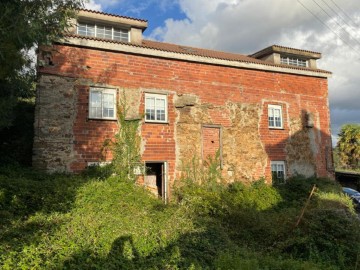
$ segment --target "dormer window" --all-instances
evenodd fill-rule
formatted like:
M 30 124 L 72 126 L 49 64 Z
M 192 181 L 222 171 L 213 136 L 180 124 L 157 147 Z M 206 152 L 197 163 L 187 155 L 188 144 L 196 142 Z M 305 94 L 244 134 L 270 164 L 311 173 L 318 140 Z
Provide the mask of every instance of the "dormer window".
M 82 36 L 97 37 L 95 38 L 107 39 L 125 42 L 129 42 L 129 31 L 125 29 L 115 28 L 111 26 L 100 25 L 88 23 L 79 23 L 77 29 L 77 34 Z
M 304 50 L 286 47 L 275 45 L 270 46 L 249 56 L 262 60 L 266 62 L 277 64 L 282 64 L 290 66 L 300 67 L 304 67 L 312 69 L 317 69 L 317 65 L 316 61 L 322 57 L 320 53 Z
M 302 67 L 308 67 L 307 62 L 306 60 L 293 57 L 281 56 L 280 59 L 280 63 L 283 64 Z

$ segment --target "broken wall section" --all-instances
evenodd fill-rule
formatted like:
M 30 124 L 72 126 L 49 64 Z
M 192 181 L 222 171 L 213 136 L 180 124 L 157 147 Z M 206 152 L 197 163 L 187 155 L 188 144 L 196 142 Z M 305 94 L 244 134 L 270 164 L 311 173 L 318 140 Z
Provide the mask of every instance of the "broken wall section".
M 287 154 L 286 159 L 288 166 L 288 173 L 291 175 L 302 175 L 306 177 L 311 177 L 316 175 L 316 162 L 315 158 L 319 151 L 318 143 L 320 139 L 315 130 L 314 132 L 313 126 L 307 126 L 306 123 L 307 122 L 306 117 L 307 113 L 303 110 L 299 117 L 290 119 L 290 135 L 286 145 L 286 152 Z
M 198 97 L 191 95 L 181 95 L 176 98 L 175 104 L 177 115 L 175 140 L 176 138 L 177 159 L 176 168 L 179 176 L 184 168 L 184 164 L 189 164 L 194 158 L 199 160 L 199 166 L 207 160 L 207 154 L 215 152 L 212 144 L 219 144 L 220 157 L 219 166 L 223 165 L 222 172 L 224 178 L 228 183 L 236 180 L 250 182 L 264 176 L 267 162 L 267 155 L 261 141 L 259 130 L 259 123 L 261 111 L 261 106 L 256 104 L 234 103 L 229 102 L 221 106 L 217 106 L 210 104 L 202 104 Z M 216 132 L 220 132 L 221 128 L 221 136 L 218 143 L 214 137 Z M 219 131 L 215 130 L 219 127 Z M 209 142 L 205 141 L 209 138 Z

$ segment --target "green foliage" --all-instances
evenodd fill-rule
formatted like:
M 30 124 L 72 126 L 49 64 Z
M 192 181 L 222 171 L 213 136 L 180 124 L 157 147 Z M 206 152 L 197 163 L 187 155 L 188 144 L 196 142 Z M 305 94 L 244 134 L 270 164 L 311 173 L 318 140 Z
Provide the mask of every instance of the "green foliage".
M 338 161 L 341 169 L 360 169 L 360 124 L 347 124 L 342 127 L 339 136 L 339 140 L 337 146 Z
M 86 181 L 86 179 L 68 175 L 48 175 L 43 173 L 35 172 L 30 169 L 26 169 L 15 166 L 10 166 L 1 168 L 0 181 L 1 198 L 0 201 L 0 216 L 4 222 L 8 218 L 17 218 L 29 215 L 36 212 L 53 212 L 51 211 L 61 212 L 66 211 L 70 208 L 75 196 L 75 192 L 79 185 Z
M 334 267 L 318 264 L 312 262 L 299 260 L 292 258 L 285 258 L 282 256 L 271 256 L 264 254 L 253 252 L 243 248 L 239 248 L 235 249 L 221 252 L 217 257 L 214 264 L 216 269 L 223 270 L 239 270 L 237 269 L 246 270 L 274 269 L 279 270 L 313 270 L 326 269 L 326 270 L 337 269 Z
M 28 61 L 22 50 L 27 51 L 35 45 L 48 44 L 64 35 L 65 30 L 69 27 L 69 18 L 75 17 L 75 10 L 83 6 L 83 1 L 75 0 L 2 0 L 0 6 L 0 10 L 2 10 L 2 15 L 0 18 L 0 58 L 3 63 L 7 63 L 7 65 L 1 65 L 0 70 L 0 79 L 11 77 L 13 72 L 21 70 Z
M 225 196 L 223 196 L 223 200 L 227 203 L 230 209 L 243 208 L 247 208 L 256 210 L 260 211 L 272 208 L 279 204 L 282 200 L 282 199 L 278 191 L 273 187 L 266 184 L 263 179 L 255 182 L 250 185 L 245 185 L 240 182 L 236 182 L 230 185 L 227 191 Z
M 218 210 L 218 206 L 221 202 L 221 192 L 225 187 L 224 185 L 220 167 L 219 151 L 218 150 L 214 158 L 210 156 L 203 162 L 195 156 L 188 162 L 184 161 L 182 165 L 182 173 L 181 177 L 178 181 L 178 185 L 175 190 L 176 195 L 178 200 L 185 204 L 187 203 L 191 204 L 198 213 L 203 213 L 207 214 L 212 213 L 214 214 Z
M 186 210 L 171 206 L 165 207 L 162 202 L 149 196 L 147 191 L 126 180 L 119 180 L 117 176 L 101 180 L 79 176 L 57 175 L 44 175 L 29 171 L 24 171 L 14 168 L 8 168 L 1 171 L 2 176 L 0 189 L 6 198 L 1 200 L 0 237 L 0 269 L 16 269 L 20 267 L 26 269 L 88 269 L 90 264 L 94 269 L 162 269 L 173 260 L 173 264 L 178 263 L 176 255 L 168 253 L 174 248 L 169 245 L 179 239 L 180 234 L 184 234 L 193 229 L 193 223 L 186 214 Z M 157 260 L 152 261 L 153 254 Z
M 220 163 L 220 151 L 217 151 L 214 157 L 208 156 L 206 160 L 203 161 L 199 158 L 195 156 L 189 161 L 182 161 L 182 173 L 180 183 L 186 183 L 187 185 L 198 184 L 202 184 L 207 187 L 216 189 L 223 180 L 221 172 Z
M 357 219 L 350 199 L 342 194 L 340 186 L 331 180 L 311 178 L 307 179 L 299 176 L 288 180 L 286 184 L 278 186 L 268 186 L 261 180 L 249 185 L 234 183 L 225 188 L 210 192 L 206 185 L 191 185 L 191 190 L 183 186 L 178 193 L 184 204 L 190 204 L 197 209 L 196 214 L 209 214 L 216 216 L 231 239 L 238 246 L 243 246 L 254 249 L 258 252 L 271 252 L 275 257 L 281 254 L 287 254 L 291 257 L 286 257 L 279 260 L 272 257 L 265 258 L 251 257 L 243 258 L 225 253 L 218 259 L 224 268 L 217 267 L 221 269 L 269 269 L 345 269 L 356 262 L 359 249 L 360 234 L 358 233 L 359 223 Z M 295 228 L 296 222 L 314 184 L 319 188 L 313 197 L 304 217 L 301 221 L 299 227 Z M 301 263 L 304 259 L 307 263 Z M 349 245 L 350 241 L 354 245 Z
M 33 83 L 35 82 L 35 67 L 29 52 L 35 47 L 42 44 L 49 44 L 53 41 L 63 36 L 69 24 L 69 19 L 75 16 L 75 10 L 83 5 L 83 0 L 3 0 L 0 4 L 1 15 L 0 18 L 0 63 L 1 61 L 0 70 L 0 130 L 4 128 L 12 125 L 14 118 L 12 113 L 18 97 L 27 98 L 32 96 Z
M 134 169 L 140 165 L 141 158 L 140 153 L 140 141 L 141 141 L 139 133 L 139 119 L 131 120 L 127 119 L 127 114 L 129 109 L 126 102 L 126 98 L 125 93 L 121 99 L 120 104 L 117 109 L 119 130 L 115 137 L 114 141 L 106 141 L 104 145 L 111 145 L 112 147 L 114 158 L 112 162 L 114 167 L 114 171 L 123 179 L 134 179 Z
M 357 230 L 359 230 L 359 221 L 355 218 L 344 211 L 332 209 L 312 209 L 305 214 L 300 226 L 293 231 L 293 236 L 280 243 L 278 247 L 283 253 L 291 253 L 295 257 L 306 260 L 316 261 L 323 264 L 331 262 L 333 265 L 337 265 L 341 269 L 349 269 L 351 265 L 355 267 L 356 259 L 360 251 L 359 236 Z
M 314 185 L 320 190 L 326 193 L 330 193 L 335 192 L 340 195 L 341 191 L 341 186 L 336 182 L 332 180 L 324 178 L 317 178 L 313 177 L 309 178 L 304 178 L 306 177 L 300 175 L 295 177 L 288 179 L 285 185 L 280 185 L 276 187 L 279 192 L 286 203 L 284 205 L 286 208 L 290 205 L 297 207 L 301 207 L 305 202 L 311 190 Z
M 216 182 L 208 185 L 191 182 L 178 187 L 178 203 L 164 204 L 150 195 L 144 188 L 118 176 L 110 176 L 108 168 L 93 168 L 83 175 L 73 176 L 60 174 L 48 175 L 17 167 L 0 168 L 0 269 L 7 269 L 227 269 L 354 269 L 358 259 L 360 238 L 359 221 L 350 208 L 349 199 L 341 194 L 339 187 L 329 180 L 296 178 L 278 187 L 266 185 L 262 179 L 249 185 L 236 183 L 226 186 Z M 318 188 L 298 227 L 295 223 L 314 182 Z

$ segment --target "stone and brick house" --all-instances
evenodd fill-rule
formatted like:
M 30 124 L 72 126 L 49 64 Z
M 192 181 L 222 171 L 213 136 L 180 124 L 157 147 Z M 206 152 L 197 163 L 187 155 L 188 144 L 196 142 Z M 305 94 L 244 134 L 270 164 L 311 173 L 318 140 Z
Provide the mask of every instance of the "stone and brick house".
M 218 152 L 223 176 L 229 181 L 251 181 L 264 177 L 269 180 L 273 174 L 282 179 L 297 174 L 333 177 L 327 80 L 332 73 L 317 68 L 316 61 L 321 57 L 320 53 L 274 45 L 249 56 L 177 45 L 142 39 L 148 21 L 87 10 L 80 10 L 71 33 L 51 47 L 41 47 L 38 56 L 38 82 L 36 103 L 33 166 L 52 172 L 57 171 L 78 172 L 84 170 L 87 166 L 101 161 L 104 157 L 101 150 L 105 139 L 112 138 L 118 129 L 116 117 L 116 109 L 120 99 L 125 95 L 129 108 L 129 119 L 140 119 L 141 151 L 142 162 L 157 176 L 159 193 L 162 197 L 181 172 L 182 163 L 196 157 L 202 160 Z M 111 160 L 111 153 L 104 158 Z

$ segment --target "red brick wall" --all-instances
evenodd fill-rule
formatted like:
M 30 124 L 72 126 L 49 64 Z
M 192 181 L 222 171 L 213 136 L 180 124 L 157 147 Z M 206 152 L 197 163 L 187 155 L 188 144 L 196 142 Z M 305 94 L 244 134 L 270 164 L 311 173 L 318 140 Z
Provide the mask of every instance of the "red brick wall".
M 142 161 L 164 161 L 168 162 L 168 175 L 173 176 L 175 172 L 176 151 L 175 146 L 174 132 L 174 128 L 175 118 L 176 118 L 174 105 L 172 101 L 173 99 L 173 95 L 168 95 L 168 123 L 158 123 L 144 122 L 141 127 L 141 132 L 143 140 L 145 144 L 145 148 L 142 157 Z M 141 98 L 140 109 L 140 114 L 143 114 L 144 110 L 144 94 Z
M 174 135 L 175 131 L 176 111 L 173 103 L 174 93 L 181 94 L 194 94 L 198 96 L 201 103 L 221 106 L 230 101 L 235 103 L 262 104 L 263 108 L 259 125 L 259 132 L 264 147 L 268 155 L 269 159 L 266 169 L 266 175 L 270 176 L 270 160 L 286 160 L 286 144 L 291 134 L 291 120 L 300 118 L 303 111 L 315 113 L 318 120 L 314 129 L 319 149 L 316 155 L 316 168 L 318 176 L 328 176 L 325 164 L 325 146 L 331 146 L 329 112 L 327 94 L 327 80 L 322 78 L 244 69 L 150 57 L 59 45 L 55 47 L 58 53 L 54 53 L 52 61 L 55 65 L 41 68 L 39 72 L 45 74 L 56 74 L 64 76 L 81 78 L 87 82 L 79 81 L 78 112 L 74 126 L 76 157 L 77 161 L 72 164 L 71 168 L 75 171 L 83 169 L 86 162 L 99 160 L 101 147 L 105 138 L 111 138 L 117 129 L 115 121 L 93 120 L 87 120 L 89 88 L 86 84 L 98 84 L 116 86 L 120 88 L 135 89 L 157 89 L 169 91 L 168 106 L 168 124 L 143 123 L 141 127 L 142 135 L 146 143 L 142 158 L 148 161 L 169 161 L 169 174 L 173 178 L 175 174 L 176 148 Z M 280 130 L 268 129 L 267 116 L 267 104 L 279 104 L 283 106 L 284 128 Z M 224 126 L 230 126 L 230 121 L 226 116 L 226 112 L 212 110 L 212 123 Z M 139 114 L 143 115 L 144 102 L 142 98 Z
M 76 153 L 75 160 L 71 165 L 71 170 L 78 172 L 82 170 L 86 167 L 88 162 L 98 162 L 112 159 L 112 153 L 106 149 L 104 143 L 106 139 L 112 139 L 118 128 L 116 120 L 106 120 L 90 119 L 88 118 L 89 114 L 88 110 L 89 104 L 89 86 L 77 86 L 78 92 L 78 110 L 74 124 L 73 130 L 75 139 L 74 144 L 74 149 Z

